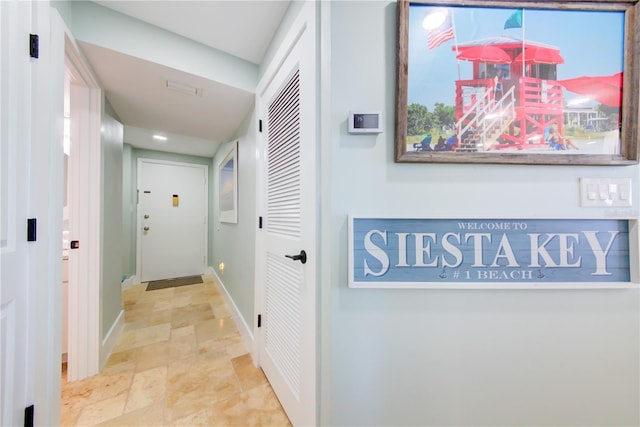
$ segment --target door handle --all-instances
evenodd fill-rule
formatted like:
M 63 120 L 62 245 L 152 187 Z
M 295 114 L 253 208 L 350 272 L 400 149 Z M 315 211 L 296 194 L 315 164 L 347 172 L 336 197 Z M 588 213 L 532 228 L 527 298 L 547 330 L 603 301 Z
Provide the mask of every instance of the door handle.
M 146 226 L 142 229 L 145 231 L 149 231 L 149 227 L 147 226 Z
M 305 264 L 307 260 L 307 255 L 305 251 L 303 250 L 301 250 L 299 254 L 295 255 L 285 255 L 285 257 L 289 258 L 295 261 L 299 261 L 303 264 Z

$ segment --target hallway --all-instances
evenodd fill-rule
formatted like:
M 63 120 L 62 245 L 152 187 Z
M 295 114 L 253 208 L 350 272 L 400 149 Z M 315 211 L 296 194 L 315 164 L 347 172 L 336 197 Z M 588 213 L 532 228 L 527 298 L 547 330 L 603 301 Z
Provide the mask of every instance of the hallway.
M 290 426 L 289 421 L 261 369 L 255 367 L 221 294 L 211 276 L 202 276 L 205 283 L 151 291 L 146 291 L 146 282 L 122 292 L 125 312 L 125 329 L 101 374 L 68 384 L 63 370 L 61 426 L 86 426 L 93 425 L 118 426 Z

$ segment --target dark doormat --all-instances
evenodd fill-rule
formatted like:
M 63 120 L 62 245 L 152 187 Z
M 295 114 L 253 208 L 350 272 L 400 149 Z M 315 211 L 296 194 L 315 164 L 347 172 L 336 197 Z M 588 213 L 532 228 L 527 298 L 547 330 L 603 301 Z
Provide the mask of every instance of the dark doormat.
M 160 280 L 154 281 L 150 281 L 145 291 L 149 291 L 189 285 L 203 283 L 202 279 L 200 275 L 192 276 L 177 278 Z

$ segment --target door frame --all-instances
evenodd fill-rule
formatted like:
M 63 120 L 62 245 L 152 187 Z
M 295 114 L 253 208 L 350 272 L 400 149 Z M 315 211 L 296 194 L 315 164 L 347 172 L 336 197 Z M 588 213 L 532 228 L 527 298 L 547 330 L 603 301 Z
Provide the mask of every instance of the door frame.
M 79 202 L 74 206 L 69 205 L 70 228 L 69 238 L 80 242 L 80 252 L 69 251 L 68 371 L 68 380 L 73 381 L 97 374 L 100 369 L 100 357 L 102 329 L 101 280 L 101 260 L 102 192 L 101 180 L 102 168 L 101 135 L 102 91 L 96 77 L 82 55 L 69 29 L 64 27 L 64 66 L 70 71 L 73 88 L 71 92 L 71 119 L 72 133 L 83 140 L 75 153 L 72 147 L 72 155 L 77 155 L 77 159 L 69 161 L 69 175 L 80 179 L 73 180 L 69 188 L 69 198 Z M 60 121 L 64 118 L 64 108 L 56 112 Z M 74 218 L 77 226 L 73 227 L 72 222 Z M 64 69 L 59 75 L 64 76 Z M 81 282 L 87 286 L 80 286 Z
M 313 50 L 312 55 L 314 59 L 313 72 L 318 76 L 318 36 L 316 28 L 316 23 L 319 7 L 315 2 L 304 2 L 298 14 L 258 84 L 256 90 L 255 102 L 257 118 L 265 119 L 268 102 L 265 98 L 268 88 L 296 46 L 305 31 L 309 32 L 307 50 Z M 314 252 L 313 258 L 316 264 L 313 289 L 315 303 L 314 326 L 313 331 L 305 331 L 313 334 L 311 340 L 315 342 L 314 367 L 313 372 L 303 372 L 303 375 L 311 375 L 313 384 L 314 411 L 315 425 L 319 419 L 319 378 L 318 371 L 320 350 L 318 345 L 319 339 L 318 327 L 320 323 L 318 319 L 319 311 L 319 256 L 320 252 L 319 225 L 319 209 L 316 205 L 316 215 L 314 229 L 314 247 L 308 248 Z M 258 315 L 265 312 L 266 296 L 266 288 L 264 280 L 264 273 L 266 266 L 266 228 L 257 230 L 255 244 L 254 319 L 258 319 Z M 256 129 L 255 135 L 256 145 L 256 210 L 259 217 L 265 217 L 267 197 L 266 179 L 267 159 L 266 155 L 267 133 L 262 131 L 262 125 Z M 250 349 L 255 365 L 261 367 L 261 356 L 260 347 L 263 331 L 256 320 L 253 324 L 253 341 Z M 320 110 L 318 106 L 319 93 L 317 83 L 311 101 L 317 105 L 314 109 L 316 121 Z M 319 196 L 319 176 L 320 171 L 319 156 L 315 156 L 316 166 L 316 186 L 315 190 Z M 316 124 L 316 144 L 315 151 L 319 152 L 317 144 L 319 140 L 318 133 L 320 128 Z
M 37 281 L 35 263 L 42 260 L 42 249 L 46 244 L 46 237 L 30 241 L 24 233 L 27 218 L 34 218 L 42 224 L 44 218 L 38 216 L 42 212 L 32 202 L 36 185 L 31 178 L 42 164 L 33 165 L 34 151 L 41 146 L 39 139 L 41 135 L 33 123 L 41 110 L 31 94 L 39 83 L 41 64 L 33 61 L 22 47 L 28 33 L 37 33 L 38 27 L 34 16 L 38 14 L 38 4 L 14 1 L 0 4 L 0 36 L 2 40 L 2 57 L 0 75 L 3 81 L 0 90 L 3 102 L 0 108 L 0 126 L 3 150 L 2 175 L 0 179 L 2 186 L 3 207 L 0 212 L 3 222 L 5 243 L 0 244 L 1 297 L 0 302 L 0 361 L 3 365 L 0 369 L 0 425 L 17 425 L 22 423 L 25 417 L 25 408 L 38 403 L 34 394 L 34 369 L 47 370 L 34 364 L 38 350 L 37 339 L 45 337 L 47 325 L 40 330 L 31 326 L 41 320 L 47 320 L 47 314 L 34 310 L 33 295 L 42 289 L 46 292 L 43 298 L 53 295 Z M 47 157 L 44 165 L 48 174 Z
M 140 208 L 140 199 L 139 195 L 140 189 L 139 185 L 142 175 L 142 163 L 152 163 L 176 166 L 185 167 L 193 167 L 203 169 L 205 178 L 204 187 L 204 209 L 205 225 L 204 223 L 205 232 L 203 236 L 204 244 L 204 257 L 203 274 L 206 270 L 208 261 L 208 235 L 209 213 L 209 169 L 208 165 L 195 163 L 161 160 L 149 158 L 137 158 L 136 183 L 136 190 L 138 195 L 136 199 L 136 282 L 140 282 L 142 277 L 141 263 L 142 253 L 142 213 Z
M 40 57 L 32 60 L 33 71 L 31 91 L 23 96 L 31 98 L 32 114 L 38 119 L 31 122 L 30 178 L 28 193 L 24 195 L 29 201 L 29 216 L 38 219 L 36 242 L 30 242 L 29 257 L 28 299 L 30 324 L 25 333 L 30 341 L 31 353 L 26 355 L 28 364 L 34 368 L 30 370 L 26 386 L 28 393 L 27 400 L 34 404 L 36 422 L 40 425 L 53 425 L 59 423 L 60 416 L 62 293 L 62 241 L 64 78 L 67 47 L 75 62 L 93 84 L 91 103 L 94 113 L 91 117 L 92 139 L 93 144 L 100 148 L 100 118 L 101 96 L 97 82 L 84 62 L 67 27 L 57 11 L 46 2 L 31 1 L 33 16 L 32 32 L 40 36 Z M 87 367 L 98 367 L 98 346 L 93 344 L 99 341 L 99 290 L 100 284 L 99 280 L 88 282 L 95 298 L 82 301 L 85 315 L 80 321 L 89 326 L 84 328 L 86 335 L 75 340 L 79 345 L 78 362 L 83 365 L 84 376 L 88 376 Z M 84 166 L 92 183 L 98 183 L 97 193 L 90 199 L 94 203 L 100 200 L 100 172 L 101 154 L 98 149 L 92 162 Z M 100 223 L 98 219 L 97 232 L 89 233 L 89 241 L 95 238 L 93 247 L 100 248 Z M 99 251 L 94 250 L 96 263 L 91 268 L 99 279 Z

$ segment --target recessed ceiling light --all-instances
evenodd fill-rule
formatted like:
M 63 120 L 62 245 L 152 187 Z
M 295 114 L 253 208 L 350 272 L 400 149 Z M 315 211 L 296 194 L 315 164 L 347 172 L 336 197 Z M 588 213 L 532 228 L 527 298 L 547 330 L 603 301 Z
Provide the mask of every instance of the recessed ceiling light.
M 183 83 L 175 81 L 170 80 L 166 80 L 165 84 L 167 89 L 173 90 L 187 94 L 197 96 L 201 94 L 202 89 Z
M 167 139 L 167 137 L 166 136 L 158 135 L 153 135 L 153 138 L 156 140 L 162 141 L 166 141 Z

